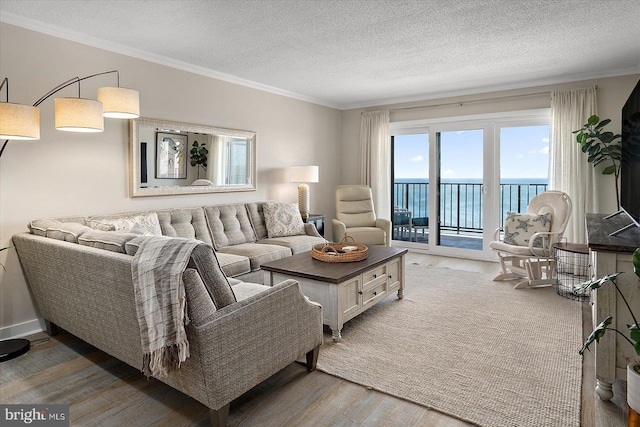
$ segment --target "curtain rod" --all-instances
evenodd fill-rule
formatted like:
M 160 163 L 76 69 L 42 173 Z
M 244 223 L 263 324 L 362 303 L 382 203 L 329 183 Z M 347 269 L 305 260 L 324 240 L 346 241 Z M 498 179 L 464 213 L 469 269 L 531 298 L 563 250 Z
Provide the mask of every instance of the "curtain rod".
M 429 105 L 407 107 L 393 108 L 388 109 L 389 112 L 412 110 L 417 109 L 435 108 L 449 106 L 453 106 L 457 105 L 462 106 L 466 104 L 487 102 L 496 100 L 515 99 L 523 97 L 529 97 L 546 95 L 550 95 L 553 91 L 546 91 L 542 92 L 538 92 L 526 94 L 522 94 L 505 96 L 498 97 L 486 98 L 474 100 L 453 102 Z M 597 84 L 591 87 L 598 89 Z M 361 115 L 365 113 L 366 112 L 361 112 Z
M 547 91 L 543 92 L 540 92 L 525 94 L 514 95 L 479 99 L 474 100 L 453 102 L 437 104 L 420 106 L 405 107 L 399 108 L 393 108 L 389 109 L 390 112 L 397 111 L 401 111 L 417 109 L 430 108 L 444 107 L 449 106 L 462 106 L 466 104 L 488 102 L 496 100 L 515 99 L 525 97 L 529 97 L 546 95 L 550 95 L 552 91 Z

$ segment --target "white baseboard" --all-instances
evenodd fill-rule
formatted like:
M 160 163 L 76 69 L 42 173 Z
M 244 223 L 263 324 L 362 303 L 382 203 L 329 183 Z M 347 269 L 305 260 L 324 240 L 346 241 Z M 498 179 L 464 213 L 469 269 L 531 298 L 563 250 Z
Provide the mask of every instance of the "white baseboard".
M 2 328 L 0 328 L 0 339 L 7 339 L 18 338 L 22 337 L 46 330 L 46 328 L 44 320 L 38 318 L 33 320 L 19 324 L 17 324 Z

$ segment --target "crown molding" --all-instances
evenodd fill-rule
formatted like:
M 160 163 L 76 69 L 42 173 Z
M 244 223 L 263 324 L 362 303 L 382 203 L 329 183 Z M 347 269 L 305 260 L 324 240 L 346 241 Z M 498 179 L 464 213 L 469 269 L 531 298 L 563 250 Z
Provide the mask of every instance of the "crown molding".
M 336 109 L 340 109 L 340 106 L 329 102 L 325 100 L 307 96 L 257 82 L 180 61 L 156 54 L 109 41 L 57 26 L 28 18 L 8 12 L 1 12 L 0 21 L 9 24 L 37 32 L 120 54 L 158 64 L 231 83 L 250 88 Z

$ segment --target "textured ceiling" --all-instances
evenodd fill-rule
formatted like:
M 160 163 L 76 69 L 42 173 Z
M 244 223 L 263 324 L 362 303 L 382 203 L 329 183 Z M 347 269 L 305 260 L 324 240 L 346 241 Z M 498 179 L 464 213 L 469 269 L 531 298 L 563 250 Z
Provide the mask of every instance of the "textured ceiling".
M 373 105 L 539 85 L 640 72 L 640 0 L 462 0 L 458 1 L 308 0 L 178 0 L 0 0 L 0 20 L 47 33 L 235 82 L 342 109 Z

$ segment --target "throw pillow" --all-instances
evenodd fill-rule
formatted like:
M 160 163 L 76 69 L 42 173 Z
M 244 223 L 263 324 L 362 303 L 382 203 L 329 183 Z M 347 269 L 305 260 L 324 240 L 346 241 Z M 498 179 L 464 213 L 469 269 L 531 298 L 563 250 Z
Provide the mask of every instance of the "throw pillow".
M 264 202 L 263 206 L 263 210 L 267 232 L 269 238 L 282 237 L 305 234 L 305 228 L 299 210 L 297 203 Z
M 156 212 L 149 212 L 140 214 L 124 215 L 120 217 L 105 217 L 91 218 L 86 221 L 89 226 L 98 230 L 105 231 L 114 231 L 122 233 L 127 233 L 133 231 L 140 235 L 140 230 L 144 230 L 143 232 L 153 235 L 162 235 L 162 231 L 159 222 L 158 216 Z
M 530 239 L 533 234 L 539 232 L 546 232 L 550 231 L 551 223 L 551 213 L 541 214 L 523 214 L 515 212 L 507 212 L 507 217 L 504 226 L 504 243 L 520 246 L 529 246 Z M 533 243 L 533 247 L 542 247 L 542 240 L 539 236 Z

